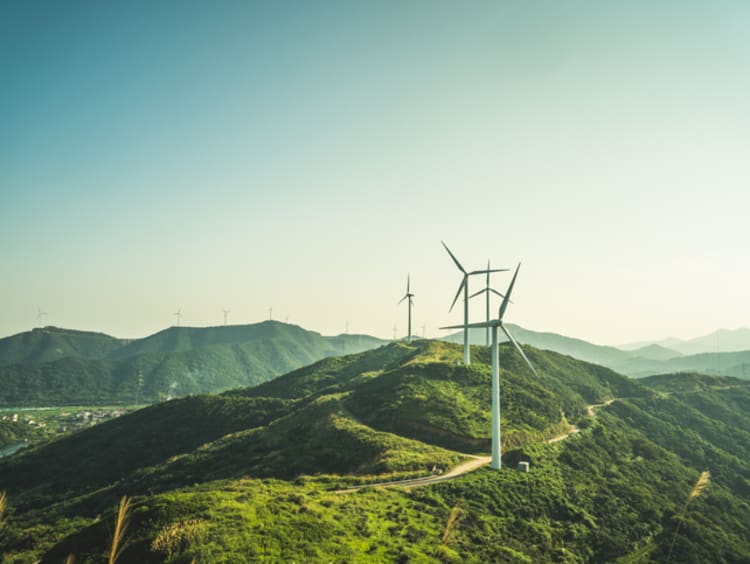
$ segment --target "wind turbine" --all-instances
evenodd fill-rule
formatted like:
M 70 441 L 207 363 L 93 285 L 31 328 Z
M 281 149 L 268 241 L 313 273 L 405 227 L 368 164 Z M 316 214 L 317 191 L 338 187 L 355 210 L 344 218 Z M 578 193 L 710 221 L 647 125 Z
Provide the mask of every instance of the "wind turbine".
M 467 272 L 463 267 L 444 242 L 440 241 L 458 268 L 463 274 L 462 282 L 460 284 L 458 290 L 449 310 L 451 312 L 463 289 L 464 297 L 464 364 L 469 366 L 470 362 L 469 333 L 468 329 L 469 307 L 469 297 L 468 282 L 469 276 L 478 274 L 507 271 L 507 269 L 482 270 Z
M 227 318 L 229 312 L 230 314 L 231 310 L 226 309 L 222 309 L 224 317 L 224 324 L 226 327 L 227 323 Z
M 486 287 L 479 291 L 469 296 L 470 299 L 486 292 L 486 321 L 490 322 L 490 293 L 493 293 L 503 298 L 503 294 L 502 294 L 490 287 L 490 276 L 491 272 L 489 259 L 486 272 Z M 486 329 L 486 346 L 490 346 L 490 332 L 489 325 Z
M 402 299 L 397 303 L 399 304 L 408 299 L 408 334 L 407 341 L 410 342 L 411 340 L 411 325 L 412 321 L 411 317 L 411 313 L 413 306 L 413 300 L 414 294 L 410 292 L 410 277 L 408 274 L 407 279 L 407 284 L 406 293 Z
M 43 312 L 39 307 L 38 310 L 37 319 L 39 323 L 39 327 L 42 328 L 43 324 L 43 317 L 48 315 L 47 312 Z
M 177 310 L 178 311 L 172 314 L 176 317 L 176 326 L 179 327 L 180 323 L 180 319 L 182 315 L 181 312 L 181 308 L 180 308 Z
M 495 469 L 501 469 L 501 441 L 499 371 L 498 340 L 498 327 L 501 329 L 519 352 L 534 375 L 539 376 L 520 346 L 503 323 L 503 319 L 520 266 L 519 262 L 499 310 L 498 318 L 487 322 L 470 324 L 469 327 L 480 328 L 491 327 L 492 339 L 491 351 L 492 359 L 492 459 L 491 466 Z M 459 328 L 462 326 L 452 326 L 445 329 Z

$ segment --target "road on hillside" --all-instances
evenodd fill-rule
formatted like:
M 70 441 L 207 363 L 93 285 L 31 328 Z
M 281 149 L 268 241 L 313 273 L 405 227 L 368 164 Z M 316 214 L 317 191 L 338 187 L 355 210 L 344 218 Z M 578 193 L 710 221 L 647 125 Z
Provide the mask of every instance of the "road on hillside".
M 388 488 L 397 487 L 408 489 L 420 487 L 454 479 L 473 471 L 491 462 L 491 456 L 483 456 L 463 455 L 470 459 L 459 464 L 445 474 L 433 475 L 417 478 L 353 486 L 344 489 L 336 490 L 336 493 L 351 493 L 365 488 L 372 487 Z M 580 432 L 580 428 L 574 424 L 567 432 L 547 440 L 547 444 L 552 444 L 566 439 L 570 436 Z M 588 405 L 586 410 L 588 415 L 594 417 L 594 408 L 606 407 L 616 400 L 611 399 L 599 404 Z
M 464 455 L 470 458 L 470 460 L 462 462 L 446 473 L 437 475 L 433 475 L 417 478 L 354 486 L 345 489 L 337 490 L 336 493 L 350 493 L 368 487 L 380 487 L 387 488 L 394 487 L 411 488 L 429 485 L 453 479 L 471 472 L 484 465 L 489 464 L 491 460 L 491 456 L 480 456 Z

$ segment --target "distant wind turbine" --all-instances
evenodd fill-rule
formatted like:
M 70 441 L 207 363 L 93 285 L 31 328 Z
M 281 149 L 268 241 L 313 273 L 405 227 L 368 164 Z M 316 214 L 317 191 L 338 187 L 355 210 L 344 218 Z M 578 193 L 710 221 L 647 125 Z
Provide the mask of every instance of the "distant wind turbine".
M 272 306 L 269 306 L 269 320 L 270 320 L 274 319 L 272 317 Z
M 498 327 L 502 330 L 518 351 L 535 376 L 539 377 L 536 371 L 518 343 L 503 323 L 503 319 L 520 266 L 519 262 L 500 308 L 497 319 L 488 322 L 472 324 L 468 327 L 479 328 L 490 327 L 492 332 L 492 343 L 491 347 L 492 365 L 492 468 L 500 470 L 501 466 L 501 437 L 500 414 L 499 362 L 498 349 Z M 450 326 L 445 329 L 459 328 L 462 326 Z
M 224 318 L 224 324 L 226 327 L 227 323 L 227 317 L 231 310 L 226 309 L 222 309 Z
M 467 272 L 444 242 L 440 241 L 458 268 L 464 274 L 455 297 L 449 309 L 451 312 L 462 291 L 464 295 L 464 364 L 469 366 L 470 362 L 469 333 L 468 329 L 469 317 L 469 297 L 468 282 L 469 276 L 479 274 L 507 271 L 507 269 L 482 270 Z
M 490 269 L 490 262 L 489 259 L 486 272 L 486 287 L 479 291 L 469 296 L 470 299 L 486 292 L 486 321 L 490 322 L 490 294 L 493 293 L 503 298 L 504 295 L 490 287 L 490 275 L 492 271 Z M 489 326 L 486 329 L 486 346 L 490 346 L 490 331 Z
M 43 312 L 40 307 L 39 309 L 38 307 L 37 319 L 39 324 L 40 329 L 41 328 L 43 327 L 43 317 L 48 315 L 47 312 Z
M 406 293 L 402 299 L 397 303 L 399 304 L 403 302 L 404 300 L 408 300 L 408 331 L 407 342 L 411 341 L 412 333 L 411 335 L 412 316 L 413 300 L 414 294 L 410 292 L 410 277 L 408 274 L 407 278 L 407 282 Z
M 181 312 L 181 308 L 179 308 L 178 311 L 173 314 L 176 318 L 176 326 L 179 327 L 180 325 L 180 319 L 182 315 Z

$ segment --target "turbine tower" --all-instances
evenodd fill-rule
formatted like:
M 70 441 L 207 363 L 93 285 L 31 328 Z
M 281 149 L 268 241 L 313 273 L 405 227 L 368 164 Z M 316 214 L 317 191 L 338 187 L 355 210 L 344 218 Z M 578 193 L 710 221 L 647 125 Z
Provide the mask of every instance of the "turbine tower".
M 180 325 L 180 319 L 182 315 L 181 312 L 181 308 L 180 308 L 177 310 L 178 311 L 172 314 L 176 317 L 176 326 L 179 327 Z
M 231 310 L 226 309 L 222 309 L 224 318 L 224 324 L 226 327 L 227 323 L 227 317 Z
M 469 296 L 470 299 L 486 292 L 486 321 L 490 322 L 490 293 L 494 293 L 502 298 L 505 296 L 499 292 L 490 287 L 490 276 L 491 272 L 490 267 L 490 263 L 489 259 L 486 272 L 486 287 L 479 291 Z M 490 346 L 490 331 L 489 326 L 486 329 L 486 346 Z
M 43 312 L 40 307 L 39 309 L 38 307 L 37 319 L 39 324 L 40 329 L 41 328 L 43 327 L 43 317 L 48 315 L 47 312 Z
M 411 332 L 412 318 L 411 314 L 413 306 L 413 300 L 414 294 L 410 292 L 410 277 L 408 274 L 407 278 L 407 282 L 406 293 L 402 299 L 397 303 L 399 304 L 408 299 L 408 331 L 407 342 L 411 342 Z
M 471 275 L 506 271 L 507 269 L 482 270 L 467 272 L 463 267 L 444 242 L 440 241 L 458 268 L 463 273 L 463 277 L 449 311 L 451 312 L 463 289 L 464 299 L 464 364 L 469 366 L 470 362 L 469 333 L 468 329 L 469 317 L 469 299 L 468 280 Z
M 492 333 L 492 346 L 491 350 L 492 360 L 492 460 L 491 465 L 493 469 L 501 469 L 501 436 L 500 413 L 499 365 L 498 346 L 498 327 L 502 330 L 518 351 L 535 376 L 539 376 L 520 346 L 503 323 L 503 318 L 520 266 L 519 262 L 506 294 L 500 307 L 497 319 L 487 322 L 471 324 L 470 327 L 480 328 L 489 327 Z M 452 326 L 445 329 L 459 328 L 462 326 Z

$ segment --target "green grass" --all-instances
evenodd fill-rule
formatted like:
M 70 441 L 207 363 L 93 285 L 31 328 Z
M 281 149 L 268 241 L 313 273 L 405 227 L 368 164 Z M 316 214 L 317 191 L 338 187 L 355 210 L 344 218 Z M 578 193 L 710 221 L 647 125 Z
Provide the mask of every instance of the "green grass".
M 711 385 L 696 391 L 690 381 L 670 394 L 645 387 L 603 368 L 528 347 L 528 353 L 541 375 L 536 380 L 510 347 L 501 347 L 504 471 L 482 469 L 458 479 L 414 490 L 367 488 L 346 495 L 334 491 L 348 485 L 430 473 L 433 467 L 448 468 L 463 459 L 458 450 L 489 451 L 489 353 L 477 346 L 472 367 L 454 365 L 462 350 L 456 345 L 418 341 L 410 344 L 396 343 L 371 352 L 325 360 L 258 387 L 214 396 L 191 397 L 144 409 L 0 463 L 0 483 L 7 492 L 8 512 L 0 537 L 0 549 L 8 562 L 61 561 L 72 552 L 80 562 L 99 562 L 108 551 L 119 498 L 132 495 L 131 521 L 121 562 L 203 562 L 266 561 L 565 562 L 664 561 L 674 538 L 673 562 L 746 561 L 750 558 L 750 505 L 750 396 L 745 389 Z M 683 511 L 685 494 L 705 467 L 712 471 L 712 487 Z M 550 446 L 542 440 L 578 418 L 588 421 L 583 431 Z M 614 397 L 618 400 L 585 419 L 586 405 Z M 520 459 L 531 462 L 529 474 L 513 470 Z

